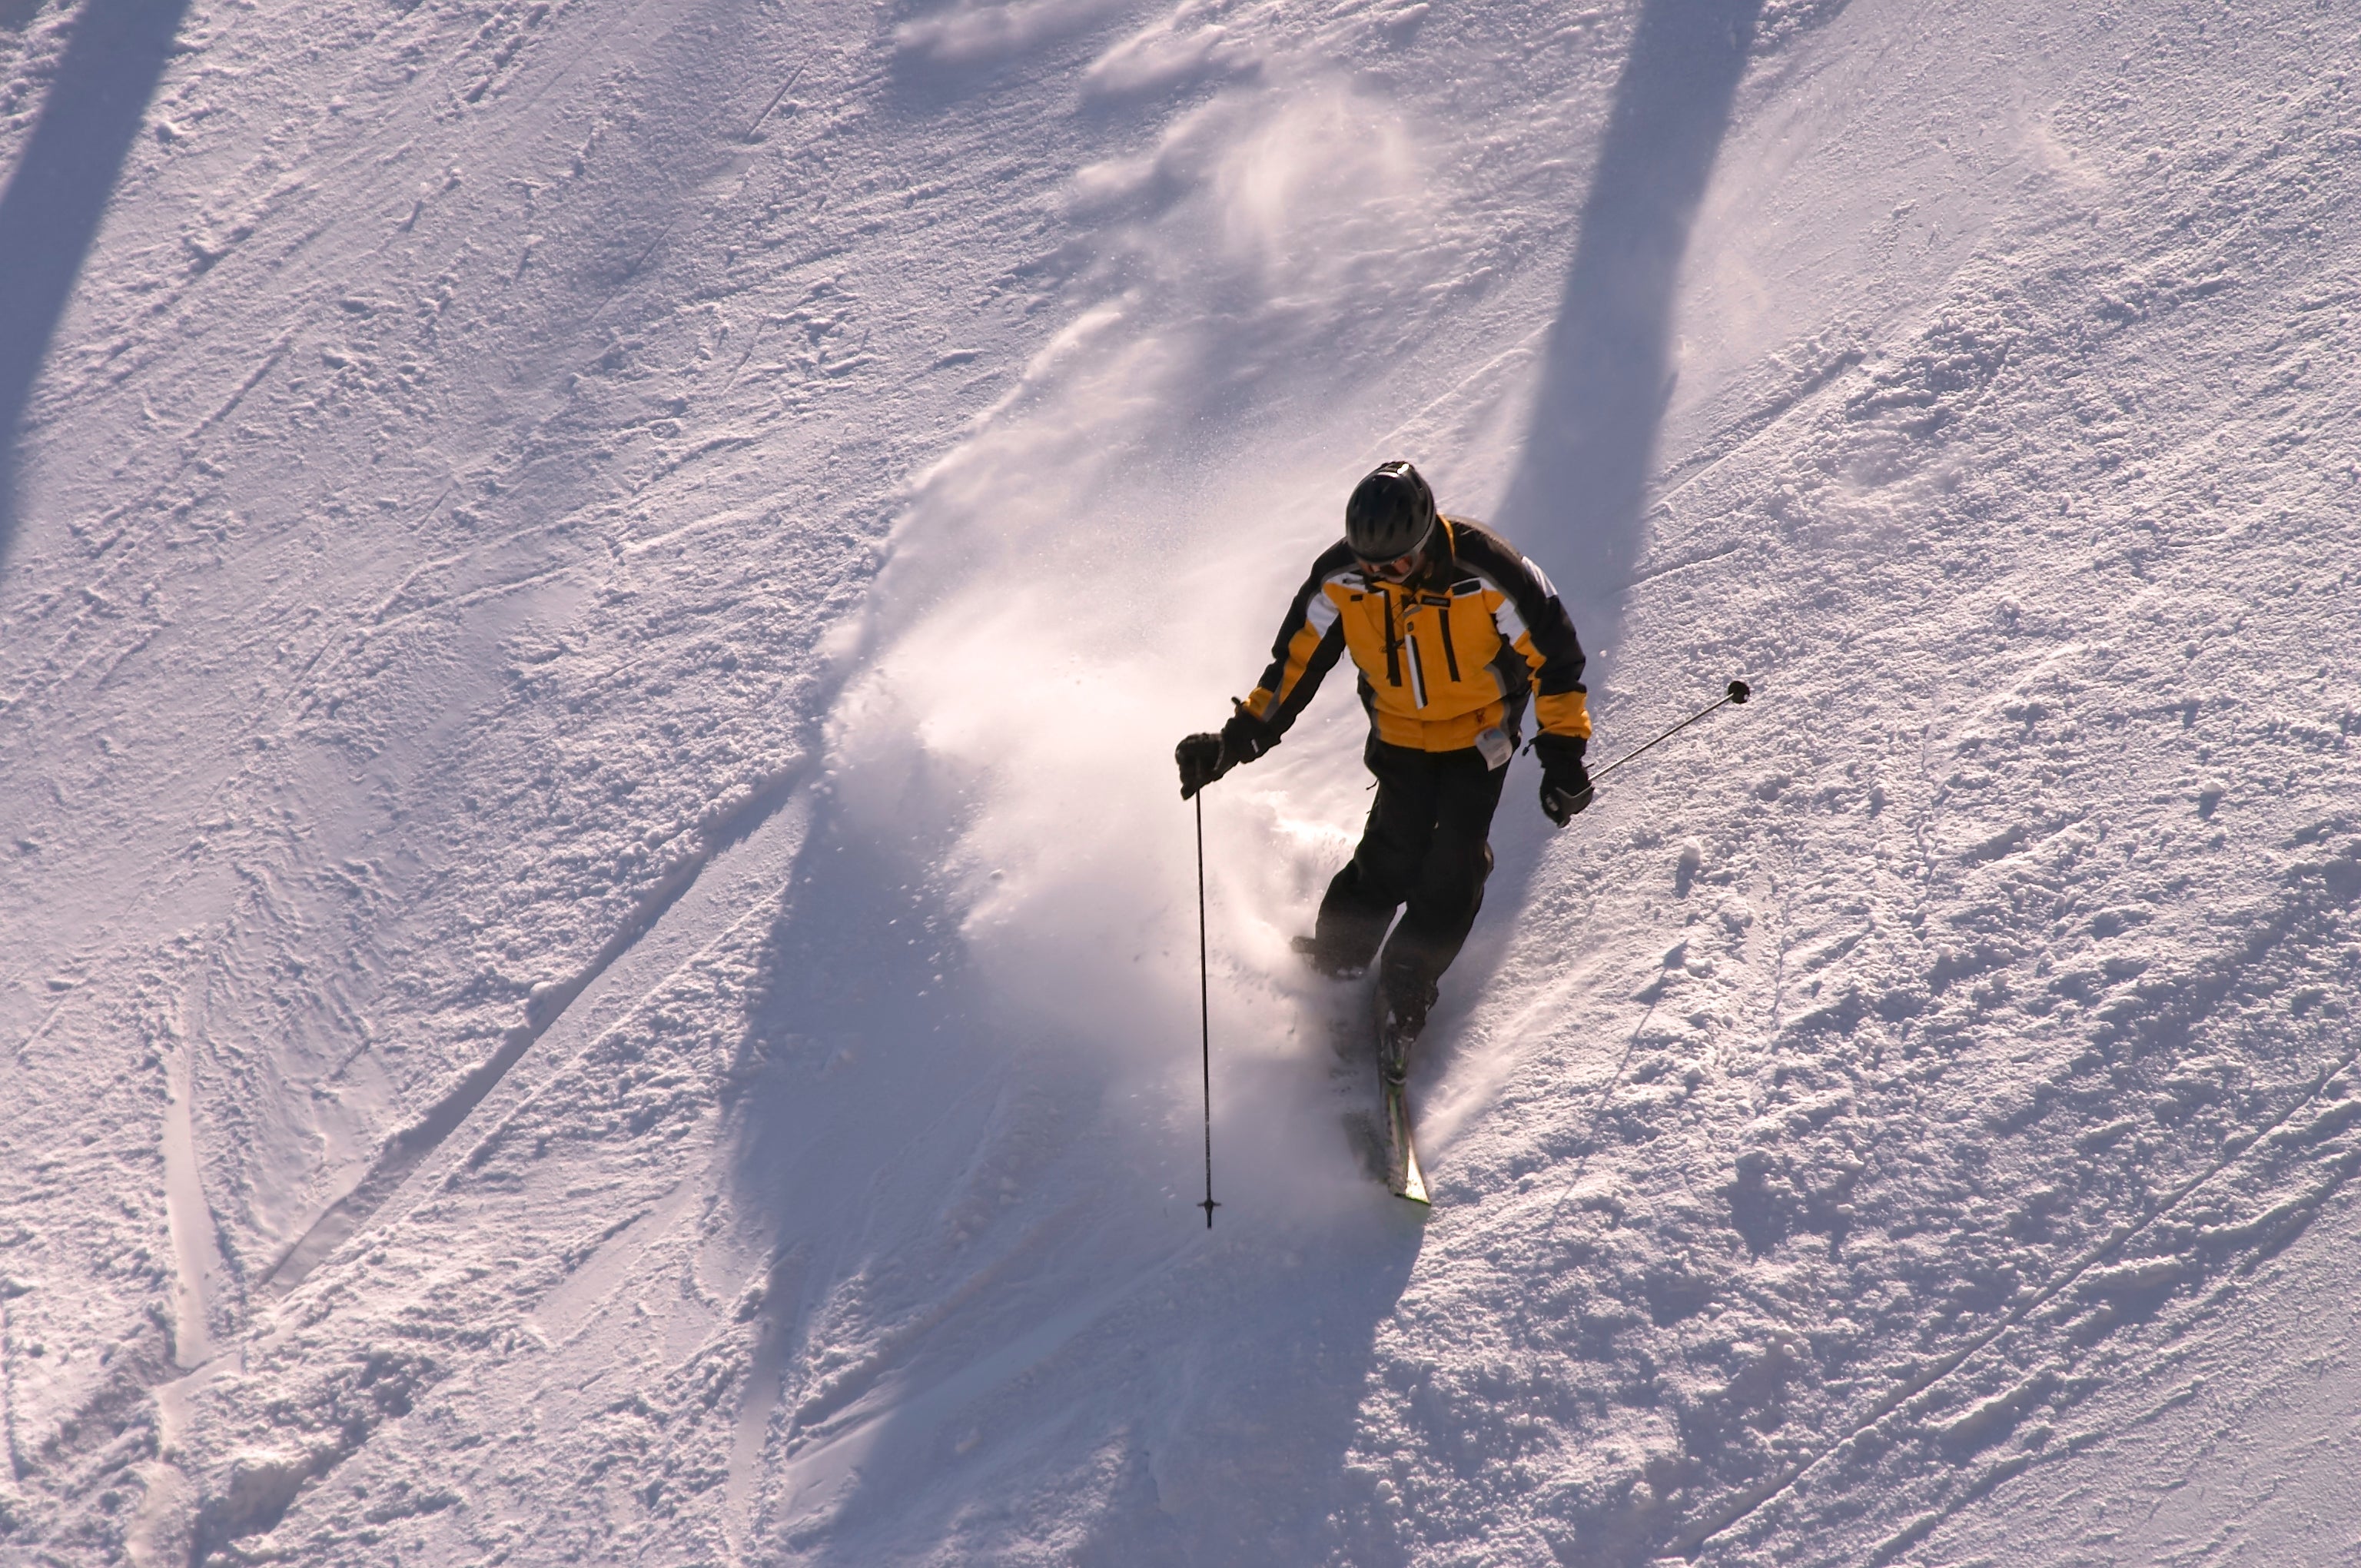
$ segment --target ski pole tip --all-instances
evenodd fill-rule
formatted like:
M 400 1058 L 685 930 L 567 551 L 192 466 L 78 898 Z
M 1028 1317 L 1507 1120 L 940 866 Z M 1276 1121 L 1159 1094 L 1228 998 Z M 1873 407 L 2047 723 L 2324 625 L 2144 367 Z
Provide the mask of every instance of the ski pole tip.
M 1209 1198 L 1195 1206 L 1204 1210 L 1206 1218 L 1206 1228 L 1211 1231 L 1213 1222 L 1213 1210 L 1221 1205 Z
M 1735 705 L 1744 705 L 1752 696 L 1752 689 L 1748 683 L 1742 680 L 1732 680 L 1727 685 L 1727 700 Z

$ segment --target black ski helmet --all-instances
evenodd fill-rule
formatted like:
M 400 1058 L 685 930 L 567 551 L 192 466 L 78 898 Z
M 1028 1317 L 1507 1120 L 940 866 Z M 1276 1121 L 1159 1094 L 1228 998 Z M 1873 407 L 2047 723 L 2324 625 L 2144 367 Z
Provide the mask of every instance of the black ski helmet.
M 1346 543 L 1364 561 L 1383 563 L 1394 560 L 1422 548 L 1433 528 L 1437 514 L 1432 489 L 1411 463 L 1399 460 L 1381 465 L 1358 483 L 1348 500 L 1346 510 Z

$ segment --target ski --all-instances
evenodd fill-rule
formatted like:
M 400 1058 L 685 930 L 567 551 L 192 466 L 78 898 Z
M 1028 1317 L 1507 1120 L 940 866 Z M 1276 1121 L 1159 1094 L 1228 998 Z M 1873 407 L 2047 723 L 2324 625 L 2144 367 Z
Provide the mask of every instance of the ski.
M 1425 1007 L 1412 999 L 1410 1005 L 1390 1004 L 1381 997 L 1378 1003 L 1376 1047 L 1385 1127 L 1386 1179 L 1390 1190 L 1404 1199 L 1425 1207 L 1430 1201 L 1413 1143 L 1406 1089 L 1410 1052 L 1424 1022 Z M 1433 995 L 1429 990 L 1425 1002 L 1430 1005 Z
M 1380 1089 L 1379 1115 L 1373 1119 L 1365 1102 L 1342 1117 L 1346 1138 L 1371 1177 L 1383 1182 L 1393 1194 L 1424 1207 L 1431 1203 L 1415 1148 L 1403 1080 L 1409 1039 L 1390 1037 L 1386 1011 L 1365 993 L 1357 1004 L 1349 1003 L 1330 1016 L 1328 1042 L 1336 1058 L 1334 1076 L 1340 1090 L 1358 1099 L 1351 1085 L 1362 1082 L 1374 1055 Z M 1310 959 L 1317 952 L 1311 937 L 1293 938 L 1293 949 Z M 1358 979 L 1359 970 L 1348 975 L 1330 975 L 1339 981 Z M 1372 1037 L 1372 1010 L 1377 1026 Z
M 1430 1201 L 1413 1142 L 1404 1084 L 1381 1076 L 1386 1125 L 1388 1185 L 1396 1195 L 1424 1207 Z

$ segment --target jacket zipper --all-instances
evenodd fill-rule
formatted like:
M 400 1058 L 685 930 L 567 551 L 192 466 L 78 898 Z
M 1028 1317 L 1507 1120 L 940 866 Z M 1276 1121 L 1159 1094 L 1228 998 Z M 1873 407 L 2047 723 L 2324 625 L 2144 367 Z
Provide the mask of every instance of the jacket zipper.
M 1399 687 L 1402 685 L 1399 651 L 1400 645 L 1394 614 L 1393 598 L 1391 593 L 1379 589 L 1385 613 L 1385 641 L 1388 679 L 1390 685 Z

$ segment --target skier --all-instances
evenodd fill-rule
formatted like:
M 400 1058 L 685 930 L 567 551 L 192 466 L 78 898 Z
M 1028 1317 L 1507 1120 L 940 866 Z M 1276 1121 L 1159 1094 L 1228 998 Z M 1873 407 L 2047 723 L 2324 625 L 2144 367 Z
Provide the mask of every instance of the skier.
M 1295 945 L 1322 973 L 1347 979 L 1378 961 L 1380 1071 L 1398 1086 L 1445 970 L 1470 931 L 1493 861 L 1487 836 L 1530 701 L 1536 720 L 1542 810 L 1561 828 L 1593 799 L 1584 757 L 1590 729 L 1582 674 L 1586 660 L 1569 616 L 1545 574 L 1499 536 L 1466 520 L 1439 515 L 1430 486 L 1409 461 L 1384 463 L 1359 482 L 1346 503 L 1345 537 L 1320 555 L 1284 618 L 1267 672 L 1220 731 L 1189 735 L 1175 748 L 1183 799 L 1279 743 L 1343 651 L 1350 650 L 1373 729 L 1363 757 L 1378 784 L 1362 841 L 1326 890 L 1312 935 Z M 1387 928 L 1405 903 L 1408 909 L 1388 941 Z

